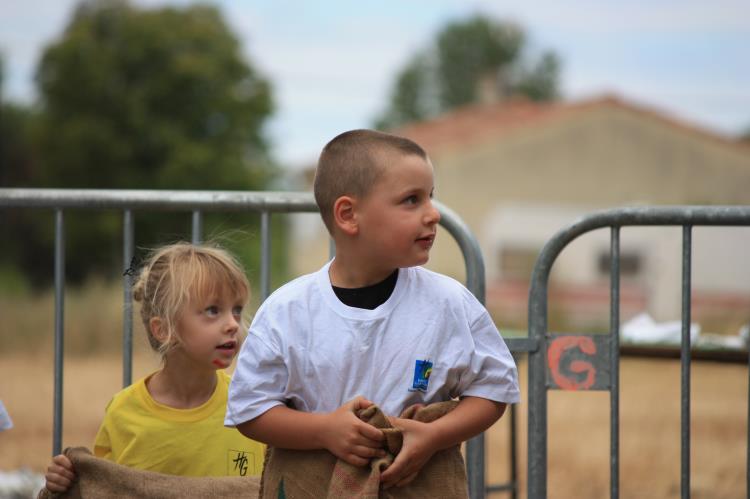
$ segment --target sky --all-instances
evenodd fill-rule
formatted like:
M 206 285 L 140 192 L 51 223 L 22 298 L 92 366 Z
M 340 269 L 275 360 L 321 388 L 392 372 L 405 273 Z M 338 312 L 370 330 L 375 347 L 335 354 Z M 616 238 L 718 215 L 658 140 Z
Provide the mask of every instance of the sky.
M 587 0 L 515 2 L 503 0 L 382 0 L 378 2 L 259 0 L 216 0 L 203 2 L 218 5 L 231 29 L 241 41 L 246 59 L 272 82 L 277 108 L 268 130 L 275 156 L 291 169 L 313 163 L 323 145 L 338 133 L 354 128 L 371 127 L 375 117 L 385 108 L 395 75 L 417 51 L 426 48 L 445 24 L 479 13 L 519 23 L 527 33 L 531 55 L 551 48 L 563 61 L 560 80 L 563 99 L 574 101 L 612 93 L 637 105 L 644 105 L 699 128 L 732 138 L 750 129 L 750 3 L 746 0 L 665 0 L 655 1 Z M 33 73 L 44 47 L 60 38 L 77 0 L 0 0 L 0 48 L 5 58 L 4 99 L 31 104 L 35 98 Z M 130 0 L 143 7 L 190 4 L 183 0 Z

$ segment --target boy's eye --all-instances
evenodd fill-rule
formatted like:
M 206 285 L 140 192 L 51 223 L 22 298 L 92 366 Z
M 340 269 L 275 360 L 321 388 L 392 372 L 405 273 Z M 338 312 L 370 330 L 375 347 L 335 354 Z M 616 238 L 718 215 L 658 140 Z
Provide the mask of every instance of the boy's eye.
M 241 306 L 237 306 L 232 309 L 232 314 L 236 317 L 240 317 L 242 314 L 243 307 Z
M 404 203 L 407 204 L 416 204 L 418 200 L 418 197 L 415 195 L 411 195 L 404 199 Z

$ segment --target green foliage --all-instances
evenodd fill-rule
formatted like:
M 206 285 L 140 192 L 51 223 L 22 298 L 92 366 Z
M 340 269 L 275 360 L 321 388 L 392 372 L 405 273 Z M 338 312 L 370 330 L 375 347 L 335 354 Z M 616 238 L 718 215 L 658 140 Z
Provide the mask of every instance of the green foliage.
M 559 96 L 558 87 L 558 77 L 560 65 L 559 59 L 553 52 L 546 52 L 541 57 L 537 63 L 529 70 L 525 70 L 516 87 L 518 93 L 525 96 L 534 101 L 541 101 L 554 100 Z
M 428 49 L 418 52 L 396 76 L 388 107 L 376 121 L 375 126 L 381 129 L 393 128 L 412 121 L 424 120 L 457 107 L 477 102 L 481 97 L 478 90 L 484 79 L 489 81 L 501 98 L 520 96 L 537 101 L 553 100 L 558 97 L 559 60 L 553 52 L 544 52 L 536 62 L 526 55 L 526 38 L 522 29 L 514 23 L 494 20 L 485 16 L 478 15 L 469 19 L 448 24 L 438 34 Z
M 41 100 L 26 134 L 34 152 L 33 170 L 22 161 L 8 159 L 1 170 L 3 185 L 67 188 L 243 190 L 262 190 L 273 181 L 278 171 L 271 158 L 263 126 L 274 109 L 270 83 L 242 58 L 241 47 L 216 8 L 204 5 L 150 9 L 136 7 L 123 0 L 104 0 L 80 2 L 60 39 L 46 47 L 35 74 Z M 89 273 L 121 269 L 121 215 L 116 213 L 67 212 L 66 217 L 66 274 L 72 282 L 81 282 Z M 47 213 L 22 222 L 28 228 L 22 234 L 15 225 L 12 233 L 18 252 L 36 254 L 33 262 L 21 262 L 36 285 L 51 280 L 53 220 Z M 189 237 L 190 214 L 137 213 L 135 226 L 137 246 L 149 247 Z M 223 215 L 206 215 L 206 234 L 225 224 Z M 258 225 L 257 217 L 245 217 L 244 225 L 252 233 Z M 5 173 L 8 165 L 16 173 Z
M 18 268 L 10 266 L 0 266 L 0 296 L 26 296 L 30 293 L 28 283 Z
M 448 109 L 471 103 L 477 99 L 477 83 L 484 74 L 495 71 L 517 60 L 524 38 L 523 32 L 515 24 L 504 22 L 494 22 L 482 16 L 478 16 L 463 22 L 449 24 L 437 36 L 438 68 L 438 77 L 441 84 L 441 103 L 444 109 Z
M 79 6 L 62 39 L 45 50 L 37 74 L 43 110 L 38 137 L 46 167 L 47 182 L 59 187 L 174 188 L 249 188 L 263 184 L 269 174 L 262 125 L 272 109 L 269 84 L 241 59 L 239 46 L 215 8 L 197 5 L 183 9 L 138 10 L 121 1 L 83 3 Z M 92 177 L 91 172 L 106 173 Z

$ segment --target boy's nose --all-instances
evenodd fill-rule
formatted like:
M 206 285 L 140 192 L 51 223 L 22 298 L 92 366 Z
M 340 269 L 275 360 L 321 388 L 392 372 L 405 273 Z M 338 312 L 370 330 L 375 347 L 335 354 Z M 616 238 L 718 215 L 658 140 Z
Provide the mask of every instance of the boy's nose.
M 431 202 L 429 202 L 426 213 L 425 220 L 428 225 L 432 225 L 436 224 L 440 221 L 441 217 L 440 213 L 436 206 Z

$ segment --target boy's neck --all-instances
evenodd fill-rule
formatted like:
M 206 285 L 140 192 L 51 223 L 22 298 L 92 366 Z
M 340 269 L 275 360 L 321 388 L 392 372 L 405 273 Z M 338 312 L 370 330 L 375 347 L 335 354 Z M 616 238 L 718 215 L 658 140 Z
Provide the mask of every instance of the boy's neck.
M 373 266 L 363 262 L 355 261 L 345 255 L 337 254 L 329 268 L 329 278 L 332 285 L 341 288 L 359 288 L 379 283 L 389 277 L 396 269 Z

